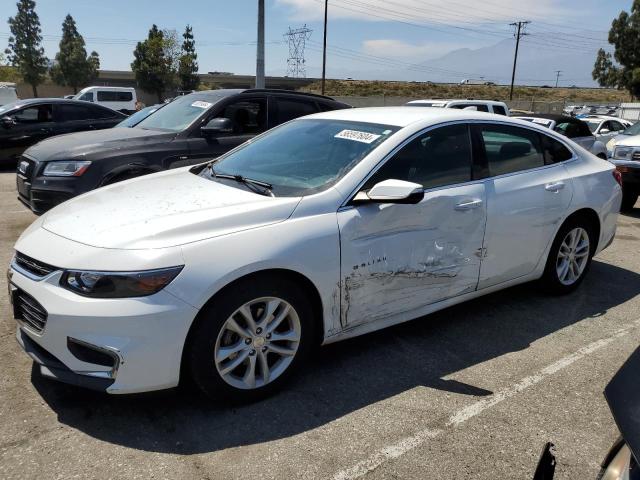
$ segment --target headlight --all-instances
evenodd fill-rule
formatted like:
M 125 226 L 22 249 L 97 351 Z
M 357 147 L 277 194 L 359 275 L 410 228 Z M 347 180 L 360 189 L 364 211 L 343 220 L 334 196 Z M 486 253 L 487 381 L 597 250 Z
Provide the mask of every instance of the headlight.
M 55 161 L 47 163 L 47 164 L 42 175 L 49 176 L 81 176 L 89 167 L 91 163 L 90 161 Z
M 64 272 L 60 281 L 62 287 L 84 296 L 99 298 L 122 298 L 147 296 L 158 292 L 171 282 L 180 272 L 184 266 L 177 266 L 168 268 L 135 272 L 117 272 L 79 271 L 69 270 Z
M 607 467 L 605 471 L 600 478 L 603 480 L 619 480 L 635 478 L 629 474 L 632 470 L 632 466 L 635 462 L 628 447 L 625 443 Z
M 625 147 L 616 147 L 615 149 L 613 158 L 616 159 L 624 160 L 628 160 L 632 157 L 634 150 L 633 148 Z

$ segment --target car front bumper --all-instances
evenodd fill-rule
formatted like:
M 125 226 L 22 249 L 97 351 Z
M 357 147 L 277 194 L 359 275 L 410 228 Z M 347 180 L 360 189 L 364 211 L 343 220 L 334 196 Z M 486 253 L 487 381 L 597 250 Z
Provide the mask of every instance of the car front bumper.
M 54 272 L 41 279 L 33 278 L 13 262 L 9 271 L 9 290 L 25 293 L 33 299 L 46 311 L 46 323 L 42 331 L 19 319 L 16 335 L 19 344 L 39 365 L 44 376 L 68 383 L 116 394 L 149 391 L 174 387 L 179 383 L 182 352 L 188 330 L 198 311 L 164 290 L 148 297 L 115 299 L 96 299 L 80 296 L 59 286 L 61 271 Z M 113 361 L 104 362 L 99 360 L 110 357 Z M 98 362 L 93 364 L 92 350 Z

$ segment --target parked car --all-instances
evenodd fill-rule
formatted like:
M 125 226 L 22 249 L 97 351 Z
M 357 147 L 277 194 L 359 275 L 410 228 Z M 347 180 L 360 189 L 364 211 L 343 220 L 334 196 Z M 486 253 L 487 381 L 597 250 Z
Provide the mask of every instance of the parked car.
M 485 100 L 461 99 L 426 99 L 424 100 L 416 100 L 408 102 L 405 106 L 420 107 L 455 108 L 456 109 L 475 110 L 509 116 L 509 109 L 505 102 Z
M 603 460 L 597 480 L 637 480 L 640 476 L 640 417 L 637 412 L 637 407 L 640 403 L 640 387 L 638 381 L 638 371 L 640 371 L 640 347 L 630 357 L 614 376 L 606 387 L 604 393 L 609 408 L 620 431 L 620 436 L 614 443 Z M 555 473 L 555 467 L 557 462 L 554 445 L 549 442 L 545 447 L 534 475 L 533 480 L 553 480 Z
M 612 138 L 620 134 L 633 123 L 616 117 L 601 115 L 588 115 L 584 117 L 580 117 L 580 120 L 584 121 L 597 139 L 606 145 Z
M 101 132 L 85 132 L 47 140 L 26 151 L 22 159 L 27 168 L 17 176 L 19 198 L 36 212 L 40 213 L 72 197 L 96 188 L 134 177 L 167 169 L 197 164 L 219 156 L 272 127 L 297 117 L 321 111 L 349 107 L 325 96 L 275 90 L 221 90 L 194 93 L 179 97 L 139 123 L 133 128 L 119 128 Z
M 88 130 L 98 130 L 112 127 L 124 119 L 125 115 L 97 105 L 89 105 L 83 102 L 61 99 L 43 99 L 36 99 L 22 100 L 0 107 L 0 164 L 6 164 L 17 161 L 26 149 L 44 139 L 57 135 Z
M 117 123 L 116 127 L 121 128 L 132 128 L 148 117 L 150 115 L 165 105 L 166 104 L 157 104 L 152 106 L 146 107 L 142 109 L 131 115 L 118 124 Z
M 113 87 L 91 86 L 83 89 L 73 97 L 76 100 L 92 102 L 109 108 L 127 114 L 131 114 L 136 112 L 137 95 L 135 88 L 127 87 Z
M 0 108 L 4 105 L 12 103 L 18 101 L 18 98 L 16 88 L 16 84 L 7 82 L 0 82 Z
M 513 117 L 515 118 L 533 123 L 553 130 L 567 137 L 600 158 L 607 160 L 607 152 L 605 144 L 597 139 L 585 122 L 579 119 L 570 116 L 551 114 L 534 114 L 532 115 Z
M 626 129 L 622 134 L 610 140 L 606 147 L 610 153 L 610 160 L 622 175 L 623 189 L 622 211 L 627 211 L 632 209 L 637 201 L 640 193 L 640 122 Z
M 168 171 L 105 187 L 66 202 L 35 221 L 19 238 L 9 272 L 18 342 L 41 366 L 44 376 L 118 394 L 174 387 L 187 374 L 209 395 L 244 400 L 256 399 L 277 389 L 302 363 L 314 343 L 326 344 L 409 320 L 512 285 L 537 280 L 550 291 L 559 294 L 574 291 L 585 277 L 592 257 L 613 242 L 621 196 L 618 174 L 610 163 L 590 155 L 559 134 L 508 117 L 451 109 L 383 107 L 331 111 L 301 118 L 275 128 L 210 163 Z

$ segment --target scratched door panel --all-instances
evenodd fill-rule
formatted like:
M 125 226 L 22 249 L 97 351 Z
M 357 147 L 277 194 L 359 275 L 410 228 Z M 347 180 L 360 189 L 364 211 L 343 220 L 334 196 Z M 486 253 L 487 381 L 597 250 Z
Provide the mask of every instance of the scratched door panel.
M 486 189 L 488 205 L 488 218 L 484 245 L 485 253 L 482 263 L 479 285 L 480 289 L 529 274 L 536 268 L 544 251 L 558 228 L 558 224 L 565 215 L 572 198 L 572 184 L 567 170 L 563 164 L 556 164 L 541 168 L 486 180 Z M 562 189 L 555 191 L 547 190 L 548 186 L 561 183 Z
M 482 246 L 486 216 L 484 184 L 480 183 L 425 192 L 425 198 L 417 205 L 389 204 L 368 204 L 356 206 L 337 213 L 341 237 L 341 321 L 345 328 L 411 311 L 446 298 L 475 290 L 478 280 L 480 265 L 479 252 Z M 472 208 L 462 210 L 456 206 L 477 200 L 481 202 Z

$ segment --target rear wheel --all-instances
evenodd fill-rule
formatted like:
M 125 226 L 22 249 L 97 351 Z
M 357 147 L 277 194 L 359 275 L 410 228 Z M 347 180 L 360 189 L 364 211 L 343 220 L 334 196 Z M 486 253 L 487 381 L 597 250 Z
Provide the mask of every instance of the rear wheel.
M 269 280 L 263 277 L 243 282 L 228 289 L 203 310 L 191 334 L 187 353 L 191 377 L 201 390 L 212 398 L 243 402 L 260 399 L 279 389 L 304 360 L 312 343 L 313 315 L 304 291 L 287 279 L 273 277 Z
M 551 293 L 558 294 L 564 294 L 575 290 L 585 277 L 590 265 L 595 249 L 596 241 L 592 225 L 583 219 L 575 219 L 567 222 L 561 227 L 552 245 L 541 282 L 544 288 Z
M 634 191 L 630 191 L 623 188 L 623 194 L 622 198 L 621 211 L 629 211 L 633 209 L 638 199 L 638 192 Z

